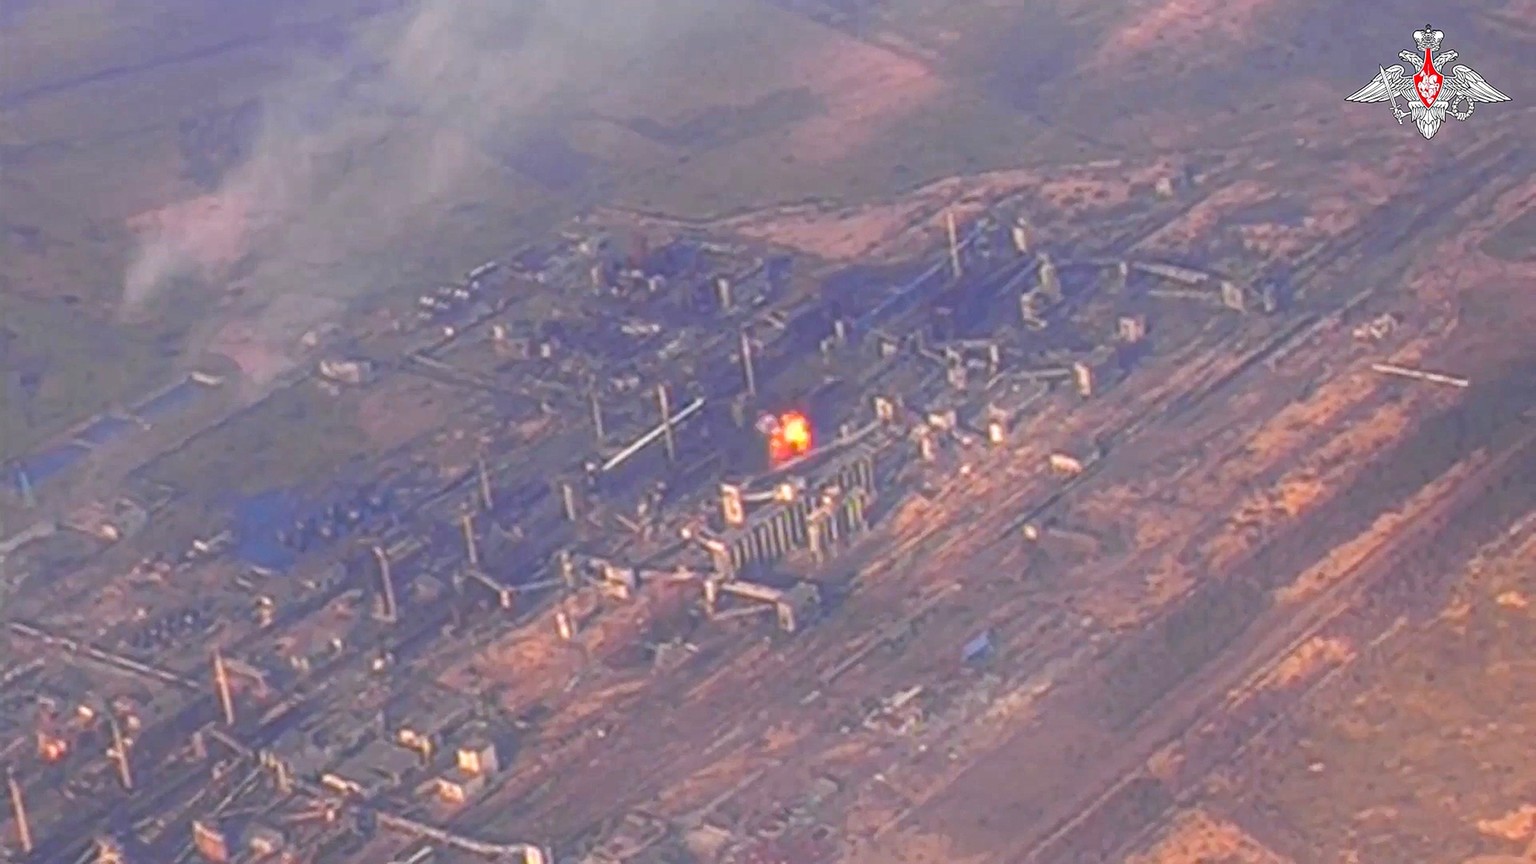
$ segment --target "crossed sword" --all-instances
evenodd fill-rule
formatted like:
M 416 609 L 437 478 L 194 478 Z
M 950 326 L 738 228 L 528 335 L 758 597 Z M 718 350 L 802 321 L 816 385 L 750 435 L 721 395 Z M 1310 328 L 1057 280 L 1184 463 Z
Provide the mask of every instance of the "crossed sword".
M 1379 66 L 1380 78 L 1389 95 L 1389 104 L 1399 124 L 1402 125 L 1403 121 L 1410 113 L 1399 108 L 1396 104 L 1396 91 L 1390 83 L 1386 74 L 1384 66 Z

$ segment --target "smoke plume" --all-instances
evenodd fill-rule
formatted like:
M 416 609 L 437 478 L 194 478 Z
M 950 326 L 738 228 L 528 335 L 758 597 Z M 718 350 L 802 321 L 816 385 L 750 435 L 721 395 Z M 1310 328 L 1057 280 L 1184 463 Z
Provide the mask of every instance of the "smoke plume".
M 199 336 L 217 350 L 231 316 L 238 316 L 241 350 L 270 357 L 286 355 L 295 337 L 372 288 L 394 285 L 383 250 L 403 240 L 427 236 L 446 212 L 488 185 L 487 172 L 502 171 L 497 153 L 574 111 L 583 96 L 621 78 L 627 88 L 659 71 L 671 52 L 709 26 L 730 26 L 710 0 L 425 0 L 354 26 L 339 48 L 333 45 L 296 60 L 262 98 L 260 128 L 246 158 L 225 173 L 214 192 L 145 228 L 124 275 L 123 311 L 140 313 L 167 296 L 168 287 L 187 277 L 213 288 L 219 299 L 238 259 L 240 298 Z M 266 361 L 252 361 L 246 372 L 259 377 L 271 373 Z

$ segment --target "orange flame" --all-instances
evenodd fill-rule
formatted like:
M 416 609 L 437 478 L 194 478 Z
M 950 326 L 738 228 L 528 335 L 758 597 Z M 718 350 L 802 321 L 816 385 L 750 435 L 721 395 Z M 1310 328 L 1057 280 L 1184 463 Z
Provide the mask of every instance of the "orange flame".
M 789 413 L 780 418 L 783 430 L 783 438 L 792 450 L 802 454 L 810 449 L 812 441 L 812 433 L 810 423 L 804 416 L 797 413 Z
M 50 763 L 59 762 L 67 756 L 69 751 L 69 744 L 65 740 L 44 734 L 38 737 L 38 748 L 39 756 L 45 761 Z
M 804 415 L 797 412 L 788 412 L 777 417 L 770 435 L 769 447 L 770 451 L 770 461 L 776 466 L 809 452 L 813 448 L 814 436 L 810 421 Z

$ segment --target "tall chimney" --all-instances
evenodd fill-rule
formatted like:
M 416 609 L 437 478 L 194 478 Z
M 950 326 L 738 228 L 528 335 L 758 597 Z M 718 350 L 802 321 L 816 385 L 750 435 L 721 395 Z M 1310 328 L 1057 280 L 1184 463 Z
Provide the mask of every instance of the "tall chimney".
M 665 383 L 657 386 L 657 397 L 662 419 L 665 446 L 669 461 L 676 461 L 676 445 L 671 415 L 668 393 Z
M 1029 233 L 1028 225 L 1021 217 L 1012 228 L 1011 232 L 1013 243 L 1017 252 L 1021 254 L 1028 254 L 1030 250 Z
M 13 773 L 7 772 L 7 779 L 14 817 L 16 821 L 18 837 L 23 853 L 29 854 L 33 851 L 34 847 L 30 826 L 21 788 Z
M 959 250 L 959 241 L 956 221 L 953 210 L 947 210 L 946 215 L 946 227 L 948 238 L 949 254 L 953 277 L 958 280 L 962 274 Z
M 590 394 L 590 405 L 595 437 L 599 445 L 605 444 L 606 434 L 602 408 L 597 391 L 593 390 Z
M 1038 276 L 1037 289 L 1052 303 L 1059 303 L 1062 299 L 1062 290 L 1056 265 L 1049 254 L 1045 252 L 1037 254 L 1038 268 Z
M 1122 260 L 1117 262 L 1112 272 L 1110 287 L 1110 293 L 1117 295 L 1124 293 L 1127 289 L 1129 272 L 1129 265 L 1127 261 Z
M 482 508 L 488 511 L 492 509 L 494 505 L 492 490 L 484 457 L 483 455 L 477 458 L 477 466 L 479 486 Z
M 225 724 L 232 727 L 236 721 L 234 705 L 227 671 L 220 651 L 215 651 L 213 661 L 213 667 L 216 690 L 221 707 Z
M 750 338 L 747 330 L 742 330 L 740 336 L 740 354 L 747 393 L 752 396 L 756 396 L 756 385 L 754 364 Z
M 398 612 L 392 577 L 390 562 L 387 552 L 381 545 L 375 544 L 370 548 L 378 563 L 380 584 L 380 595 L 382 603 L 381 614 L 381 619 L 392 624 L 398 617 Z
M 112 738 L 112 746 L 111 755 L 117 766 L 120 780 L 125 790 L 131 791 L 134 787 L 126 742 L 122 734 L 120 724 L 110 707 L 107 712 L 107 718 Z
M 474 533 L 473 514 L 465 513 L 461 520 L 465 543 L 467 560 L 470 567 L 479 568 L 478 550 Z
M 30 476 L 26 470 L 19 470 L 18 477 L 21 492 L 24 504 L 29 510 L 36 506 L 36 500 Z
M 1075 387 L 1079 395 L 1084 398 L 1091 398 L 1094 393 L 1094 374 L 1091 366 L 1082 362 L 1074 362 L 1071 368 Z

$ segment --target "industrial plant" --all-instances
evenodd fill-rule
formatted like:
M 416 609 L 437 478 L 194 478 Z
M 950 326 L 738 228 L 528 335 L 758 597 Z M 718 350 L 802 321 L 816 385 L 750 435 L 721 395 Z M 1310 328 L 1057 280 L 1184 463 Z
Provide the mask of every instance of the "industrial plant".
M 1287 316 L 1292 300 L 1283 279 L 1240 280 L 1163 261 L 1114 256 L 1112 231 L 1095 250 L 1040 244 L 1022 201 L 1001 199 L 979 214 L 938 213 L 931 247 L 908 264 L 811 276 L 799 255 L 730 239 L 581 220 L 545 244 L 485 263 L 451 284 L 358 311 L 352 324 L 318 329 L 296 347 L 306 362 L 267 402 L 301 391 L 333 400 L 378 399 L 392 411 L 383 422 L 420 431 L 341 476 L 245 497 L 215 519 L 187 500 L 157 457 L 133 472 L 115 497 L 44 519 L 50 488 L 103 434 L 148 435 L 182 404 L 217 398 L 230 370 L 202 371 L 141 407 L 103 416 L 54 449 L 9 466 L 9 505 L 37 515 L 37 525 L 7 542 L 3 589 L 8 664 L 0 689 L 9 813 L 2 844 L 14 862 L 424 862 L 819 861 L 842 841 L 820 809 L 850 790 L 826 776 L 771 817 L 730 820 L 722 798 L 683 821 L 658 817 L 639 801 L 591 822 L 517 819 L 584 770 L 600 785 L 609 766 L 572 767 L 543 752 L 606 737 L 614 717 L 578 705 L 616 688 L 660 687 L 674 705 L 730 663 L 758 663 L 834 627 L 868 566 L 902 531 L 903 512 L 985 467 L 988 453 L 1028 446 L 1041 418 L 1059 418 L 1103 400 L 1113 423 L 1078 440 L 1046 447 L 1032 471 L 1048 480 L 1047 493 L 1018 511 L 1010 542 L 1047 546 L 1081 537 L 1051 507 L 1154 417 L 1191 409 L 1211 389 L 1132 409 L 1116 402 L 1161 351 L 1237 338 L 1270 353 L 1306 336 L 1317 315 Z M 898 737 L 963 726 L 1000 680 L 989 673 L 944 687 L 912 686 L 862 706 L 844 726 Z M 848 657 L 819 666 L 805 705 L 912 631 L 914 616 L 858 636 Z M 1001 637 L 981 627 L 942 649 L 964 667 L 984 663 Z M 219 410 L 208 428 L 182 430 L 191 442 L 260 421 L 261 404 Z M 468 660 L 511 640 L 533 659 L 492 676 Z M 424 418 L 407 416 L 423 391 L 433 398 Z M 750 773 L 725 798 L 749 793 Z
M 1431 23 L 1342 6 L 1166 1 L 1123 4 L 860 0 L 443 0 L 122 3 L 0 0 L 0 710 L 0 864 L 1511 864 L 1536 862 L 1536 778 L 1525 720 L 1536 708 L 1536 273 L 1536 115 L 1518 82 L 1536 73 L 1536 0 L 1477 1 Z M 1428 142 L 1406 110 L 1455 115 Z

